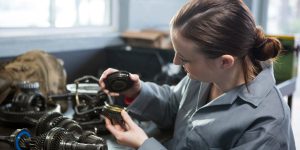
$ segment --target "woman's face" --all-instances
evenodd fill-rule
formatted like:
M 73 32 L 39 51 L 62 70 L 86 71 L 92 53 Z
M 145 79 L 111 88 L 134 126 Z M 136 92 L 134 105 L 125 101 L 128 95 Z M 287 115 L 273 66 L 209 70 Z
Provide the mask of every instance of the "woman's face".
M 171 37 L 173 45 L 175 51 L 175 55 L 173 61 L 174 64 L 178 65 L 182 65 L 190 78 L 196 80 L 198 80 L 208 82 L 212 82 L 214 78 L 216 75 L 216 63 L 215 59 L 210 59 L 208 58 L 202 53 L 197 50 L 197 46 L 192 41 L 185 38 L 181 36 L 179 32 L 174 29 L 173 29 L 171 33 Z

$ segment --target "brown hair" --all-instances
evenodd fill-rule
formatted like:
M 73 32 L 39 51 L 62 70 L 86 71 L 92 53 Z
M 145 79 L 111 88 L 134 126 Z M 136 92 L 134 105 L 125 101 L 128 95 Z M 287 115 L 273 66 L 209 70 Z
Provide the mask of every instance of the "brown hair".
M 194 42 L 205 55 L 210 58 L 216 58 L 226 54 L 232 55 L 237 57 L 241 60 L 244 74 L 244 78 L 247 84 L 249 80 L 256 74 L 262 70 L 262 68 L 259 61 L 265 61 L 275 57 L 280 53 L 281 45 L 279 41 L 274 38 L 266 37 L 261 28 L 255 26 L 255 22 L 251 13 L 247 6 L 246 6 L 242 0 L 191 0 L 186 4 L 185 4 L 173 18 L 171 22 L 172 28 L 177 29 L 182 36 Z

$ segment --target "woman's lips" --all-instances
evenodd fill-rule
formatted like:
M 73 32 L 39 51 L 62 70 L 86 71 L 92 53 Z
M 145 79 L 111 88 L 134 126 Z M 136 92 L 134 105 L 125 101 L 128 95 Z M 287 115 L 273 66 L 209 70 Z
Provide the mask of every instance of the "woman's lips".
M 190 73 L 189 72 L 185 67 L 184 70 L 186 73 Z

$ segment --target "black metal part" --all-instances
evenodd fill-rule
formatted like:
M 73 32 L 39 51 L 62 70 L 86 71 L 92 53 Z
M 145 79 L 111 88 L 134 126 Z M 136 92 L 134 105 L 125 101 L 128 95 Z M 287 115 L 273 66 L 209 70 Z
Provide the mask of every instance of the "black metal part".
M 57 127 L 56 127 L 54 128 L 53 128 L 49 131 L 39 136 L 32 138 L 31 145 L 32 145 L 31 149 L 34 150 L 42 150 L 40 149 L 49 150 L 97 150 L 107 150 L 107 145 L 105 144 L 91 144 L 81 143 L 77 142 L 76 137 L 74 137 L 72 133 L 67 132 L 65 129 Z
M 82 129 L 80 125 L 75 121 L 63 116 L 62 114 L 57 112 L 52 112 L 54 113 L 50 113 L 46 114 L 40 118 L 36 126 L 35 131 L 36 135 L 40 135 L 49 131 L 53 128 L 56 127 L 60 127 L 65 129 L 69 132 L 71 132 L 79 136 L 82 132 Z
M 95 95 L 83 96 L 79 96 L 80 101 L 80 105 L 78 105 L 74 106 L 74 112 L 73 119 L 79 123 L 84 130 L 91 130 L 98 134 L 97 135 L 105 134 L 109 133 L 105 127 L 105 123 L 103 118 L 99 115 L 102 111 L 102 108 L 104 104 L 104 102 L 109 101 L 107 96 L 104 92 L 100 91 Z
M 46 99 L 39 91 L 39 83 L 37 82 L 31 82 L 23 81 L 17 84 L 17 88 L 19 92 L 16 92 L 14 97 L 12 100 L 13 107 L 11 109 L 14 111 L 31 111 L 29 110 L 38 111 L 44 111 L 46 108 Z
M 0 141 L 2 141 L 8 143 L 13 146 L 15 150 L 29 150 L 30 148 L 29 149 L 29 144 L 31 136 L 30 131 L 29 133 L 28 129 L 19 129 L 15 130 L 10 136 L 0 136 Z
M 113 124 L 118 124 L 122 126 L 123 128 L 125 124 L 125 123 L 121 115 L 121 111 L 124 110 L 126 110 L 126 108 L 118 106 L 119 105 L 110 105 L 106 103 L 104 107 L 103 106 L 102 114 L 111 120 Z
M 98 78 L 91 76 L 86 76 L 79 78 L 74 81 L 76 83 L 76 90 L 72 91 L 75 93 L 69 93 L 61 95 L 52 95 L 48 97 L 53 101 L 57 101 L 65 99 L 72 101 L 74 111 L 73 120 L 77 121 L 80 126 L 81 126 L 83 130 L 89 130 L 93 131 L 98 135 L 107 134 L 109 133 L 106 128 L 105 125 L 104 118 L 99 115 L 102 111 L 102 107 L 104 106 L 104 102 L 112 103 L 112 99 L 105 93 L 101 91 L 95 92 L 97 93 L 91 92 L 83 93 L 78 90 L 77 88 L 80 87 L 81 82 L 82 82 L 86 85 L 92 82 L 98 82 Z
M 59 113 L 55 112 L 53 113 L 51 113 L 47 114 L 40 118 L 40 119 L 37 124 L 35 132 L 37 136 L 39 136 L 50 131 L 52 129 L 58 127 L 65 129 L 67 132 L 72 133 L 72 134 L 76 139 L 77 140 L 82 143 L 95 144 L 105 144 L 105 140 L 103 138 L 96 136 L 94 132 L 90 131 L 83 131 L 82 127 L 79 124 L 79 123 L 66 117 Z
M 47 102 L 47 100 L 45 96 L 40 93 L 39 88 L 39 83 L 37 82 L 33 82 L 23 81 L 16 84 L 15 85 L 16 91 L 14 94 L 13 98 L 10 100 L 6 100 L 6 103 L 3 103 L 0 107 L 0 122 L 2 122 L 6 125 L 11 125 L 23 127 L 26 126 L 31 126 L 35 125 L 35 124 L 34 120 L 38 120 L 41 116 L 49 112 L 58 111 L 60 111 L 60 106 L 57 104 L 51 102 Z
M 132 87 L 133 83 L 133 82 L 130 77 L 130 73 L 126 71 L 118 71 L 106 76 L 108 77 L 104 80 L 106 88 L 110 91 L 115 92 L 121 92 L 126 90 Z

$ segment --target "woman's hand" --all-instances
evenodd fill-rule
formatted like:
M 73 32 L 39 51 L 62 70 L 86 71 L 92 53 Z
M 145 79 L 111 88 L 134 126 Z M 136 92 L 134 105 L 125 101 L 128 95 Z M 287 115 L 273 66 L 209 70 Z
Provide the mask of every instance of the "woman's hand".
M 106 126 L 107 129 L 114 135 L 117 140 L 118 143 L 124 145 L 136 148 L 140 147 L 148 137 L 145 133 L 139 126 L 135 124 L 131 118 L 125 110 L 124 109 L 121 113 L 123 119 L 125 123 L 125 128 L 127 129 L 122 128 L 119 124 L 113 125 L 111 122 L 108 118 L 105 118 Z
M 118 71 L 118 70 L 111 68 L 109 68 L 103 72 L 99 80 L 99 84 L 101 88 L 105 93 L 110 95 L 113 96 L 119 96 L 120 94 L 130 98 L 134 98 L 139 94 L 141 87 L 141 85 L 139 77 L 137 74 L 130 74 L 130 77 L 133 82 L 133 86 L 129 89 L 120 93 L 111 92 L 105 88 L 105 83 L 104 81 L 107 77 L 110 74 Z

